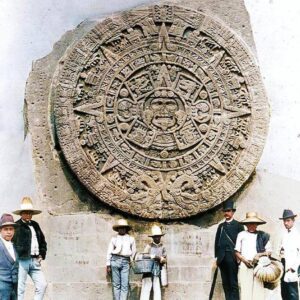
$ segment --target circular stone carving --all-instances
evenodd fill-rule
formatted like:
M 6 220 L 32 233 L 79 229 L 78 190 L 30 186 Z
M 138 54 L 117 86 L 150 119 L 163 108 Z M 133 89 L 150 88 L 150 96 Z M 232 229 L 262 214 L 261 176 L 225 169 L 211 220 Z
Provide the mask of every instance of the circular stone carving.
M 116 208 L 141 217 L 163 219 L 174 219 L 190 216 L 207 210 L 224 201 L 238 190 L 254 170 L 263 149 L 268 123 L 268 106 L 256 62 L 242 41 L 224 25 L 204 13 L 174 6 L 162 5 L 128 11 L 99 23 L 68 52 L 60 63 L 52 92 L 56 131 L 62 151 L 68 163 L 81 182 L 99 199 Z

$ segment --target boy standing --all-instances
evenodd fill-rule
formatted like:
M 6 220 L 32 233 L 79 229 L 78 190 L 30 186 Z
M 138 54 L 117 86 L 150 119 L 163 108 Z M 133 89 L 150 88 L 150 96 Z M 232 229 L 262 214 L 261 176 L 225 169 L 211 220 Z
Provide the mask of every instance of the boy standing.
M 152 287 L 153 287 L 154 300 L 161 300 L 161 271 L 162 267 L 167 261 L 166 249 L 161 242 L 161 238 L 163 235 L 160 226 L 155 225 L 151 229 L 152 234 L 148 237 L 152 237 L 153 241 L 147 245 L 144 250 L 143 258 L 149 258 L 154 259 L 154 265 L 152 273 L 144 274 L 142 281 L 142 287 L 140 300 L 149 300 Z
M 0 300 L 17 300 L 17 290 L 18 268 L 18 261 L 16 252 L 12 243 L 12 239 L 14 235 L 16 225 L 13 219 L 13 216 L 9 214 L 2 214 L 0 221 L 0 270 Z

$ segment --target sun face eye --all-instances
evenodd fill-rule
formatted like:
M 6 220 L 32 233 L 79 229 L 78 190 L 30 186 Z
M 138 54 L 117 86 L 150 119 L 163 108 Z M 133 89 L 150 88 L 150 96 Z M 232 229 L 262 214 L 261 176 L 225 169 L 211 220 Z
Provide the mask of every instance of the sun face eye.
M 162 109 L 162 108 L 164 104 L 162 99 L 154 99 L 151 104 L 152 109 L 157 110 Z
M 173 100 L 167 100 L 165 106 L 166 104 L 167 109 L 171 111 L 175 111 L 179 108 L 178 107 L 177 103 Z

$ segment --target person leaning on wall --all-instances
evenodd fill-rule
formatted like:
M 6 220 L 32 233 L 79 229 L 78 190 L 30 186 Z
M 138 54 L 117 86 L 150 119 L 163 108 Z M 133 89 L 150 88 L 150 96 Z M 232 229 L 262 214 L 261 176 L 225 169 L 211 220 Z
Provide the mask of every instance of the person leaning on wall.
M 0 300 L 17 300 L 17 291 L 18 269 L 18 259 L 17 254 L 13 245 L 12 241 L 15 231 L 16 224 L 13 219 L 13 216 L 9 214 L 2 214 L 0 221 L 0 229 L 1 233 L 0 240 Z
M 14 244 L 19 257 L 18 293 L 18 300 L 23 300 L 25 295 L 25 291 L 27 275 L 29 275 L 34 283 L 35 287 L 35 293 L 34 300 L 43 300 L 47 285 L 41 266 L 41 261 L 45 259 L 47 250 L 47 244 L 43 233 L 39 225 L 36 221 L 32 220 L 32 216 L 42 213 L 40 210 L 34 209 L 32 201 L 30 197 L 24 197 L 22 200 L 20 209 L 13 212 L 13 213 L 22 217 L 16 222 L 17 226 L 15 235 L 13 239 Z

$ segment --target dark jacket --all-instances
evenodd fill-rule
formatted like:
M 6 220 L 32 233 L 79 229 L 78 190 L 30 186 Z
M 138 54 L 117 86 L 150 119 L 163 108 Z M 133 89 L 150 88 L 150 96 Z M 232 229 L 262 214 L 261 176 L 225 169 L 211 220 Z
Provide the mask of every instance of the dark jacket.
M 16 222 L 18 224 L 13 240 L 16 250 L 20 259 L 30 258 L 31 256 L 31 231 L 29 227 L 29 226 L 20 219 Z M 39 254 L 43 257 L 41 258 L 45 259 L 47 250 L 47 243 L 46 243 L 44 235 L 39 225 L 36 221 L 31 220 L 31 223 L 36 233 L 37 238 L 39 246 Z
M 0 238 L 0 281 L 5 282 L 16 283 L 18 279 L 18 263 L 17 254 L 15 250 L 16 261 L 15 262 L 9 253 L 2 240 Z
M 217 259 L 217 264 L 220 264 L 223 259 L 225 255 L 226 251 L 232 252 L 232 254 L 234 254 L 234 250 L 237 237 L 238 233 L 244 230 L 244 228 L 242 224 L 235 220 L 230 221 L 232 222 L 224 222 L 220 224 L 219 224 L 216 235 L 215 240 L 215 256 Z
M 266 251 L 265 247 L 270 238 L 270 235 L 267 233 L 263 231 L 257 231 L 257 235 L 256 246 L 257 253 L 262 253 Z

